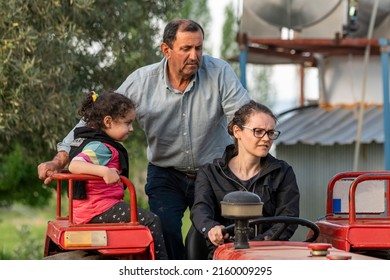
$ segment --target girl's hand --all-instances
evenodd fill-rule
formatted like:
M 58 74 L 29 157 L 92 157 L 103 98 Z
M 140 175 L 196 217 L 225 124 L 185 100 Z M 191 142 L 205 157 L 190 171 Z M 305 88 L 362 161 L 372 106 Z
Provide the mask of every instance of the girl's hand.
M 120 182 L 120 180 L 119 171 L 115 168 L 106 168 L 106 171 L 104 172 L 103 179 L 104 180 L 106 184 L 112 184 Z

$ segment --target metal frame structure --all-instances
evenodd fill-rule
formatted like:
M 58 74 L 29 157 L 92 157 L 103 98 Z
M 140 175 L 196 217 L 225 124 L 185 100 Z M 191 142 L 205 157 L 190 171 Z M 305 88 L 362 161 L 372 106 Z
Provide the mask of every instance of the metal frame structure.
M 389 78 L 389 65 L 390 47 L 388 39 L 340 38 L 338 33 L 334 39 L 290 39 L 286 40 L 282 39 L 262 38 L 248 38 L 244 33 L 237 36 L 240 49 L 240 67 L 241 75 L 240 77 L 242 84 L 246 86 L 246 63 L 252 63 L 259 64 L 258 57 L 268 57 L 268 64 L 272 64 L 272 57 L 275 57 L 275 64 L 281 63 L 279 59 L 283 59 L 284 63 L 299 64 L 302 70 L 305 67 L 315 67 L 319 65 L 318 54 L 322 57 L 333 56 L 364 55 L 368 47 L 371 55 L 381 56 L 383 89 L 384 123 L 385 141 L 384 139 L 385 170 L 390 170 L 390 101 Z M 303 85 L 301 85 L 301 106 L 303 106 L 303 99 L 304 94 Z M 304 79 L 303 75 L 304 71 L 301 71 L 301 84 Z

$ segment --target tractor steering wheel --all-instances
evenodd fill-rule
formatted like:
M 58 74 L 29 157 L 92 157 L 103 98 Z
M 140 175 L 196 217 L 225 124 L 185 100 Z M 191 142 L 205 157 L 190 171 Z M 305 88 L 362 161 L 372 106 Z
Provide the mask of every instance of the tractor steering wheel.
M 281 235 L 289 225 L 300 225 L 308 228 L 313 231 L 313 235 L 309 238 L 303 242 L 313 242 L 318 238 L 319 234 L 319 227 L 314 223 L 308 220 L 302 218 L 286 216 L 275 216 L 271 217 L 261 217 L 254 219 L 248 221 L 249 226 L 264 224 L 274 224 L 279 223 L 283 224 L 273 235 L 269 240 L 278 240 Z M 234 232 L 234 223 L 224 228 L 222 232 L 223 234 L 228 233 L 233 236 Z

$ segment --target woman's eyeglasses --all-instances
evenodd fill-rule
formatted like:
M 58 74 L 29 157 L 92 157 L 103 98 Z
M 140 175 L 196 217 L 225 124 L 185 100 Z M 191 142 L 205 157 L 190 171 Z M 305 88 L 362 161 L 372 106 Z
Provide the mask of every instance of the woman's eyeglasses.
M 265 136 L 265 134 L 267 134 L 270 140 L 276 140 L 279 136 L 281 132 L 280 131 L 272 130 L 267 130 L 259 128 L 252 128 L 247 126 L 243 126 L 241 127 L 246 128 L 252 130 L 255 137 L 257 138 L 261 138 Z

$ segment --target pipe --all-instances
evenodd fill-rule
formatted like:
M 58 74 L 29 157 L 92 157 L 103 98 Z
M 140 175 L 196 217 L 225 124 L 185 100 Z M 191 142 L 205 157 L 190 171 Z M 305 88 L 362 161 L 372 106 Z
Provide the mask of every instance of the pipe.
M 358 119 L 358 127 L 356 139 L 354 159 L 353 171 L 357 171 L 358 167 L 360 152 L 361 138 L 363 122 L 364 110 L 364 103 L 366 90 L 367 72 L 368 65 L 369 61 L 370 51 L 370 44 L 367 44 L 365 49 L 364 60 L 364 72 L 362 82 L 362 95 L 359 112 Z M 373 5 L 368 34 L 367 38 L 369 42 L 372 37 L 377 11 L 379 0 L 376 0 Z
M 385 170 L 390 170 L 390 105 L 389 74 L 389 61 L 390 51 L 389 40 L 381 38 L 383 39 L 379 39 L 379 43 L 381 47 L 381 55 L 382 71 L 383 93 L 383 107 L 384 129 L 384 148 L 385 166 Z
M 237 35 L 237 39 L 240 51 L 240 79 L 242 84 L 245 89 L 247 88 L 246 79 L 246 68 L 247 60 L 248 48 L 247 35 L 244 33 L 238 33 Z

